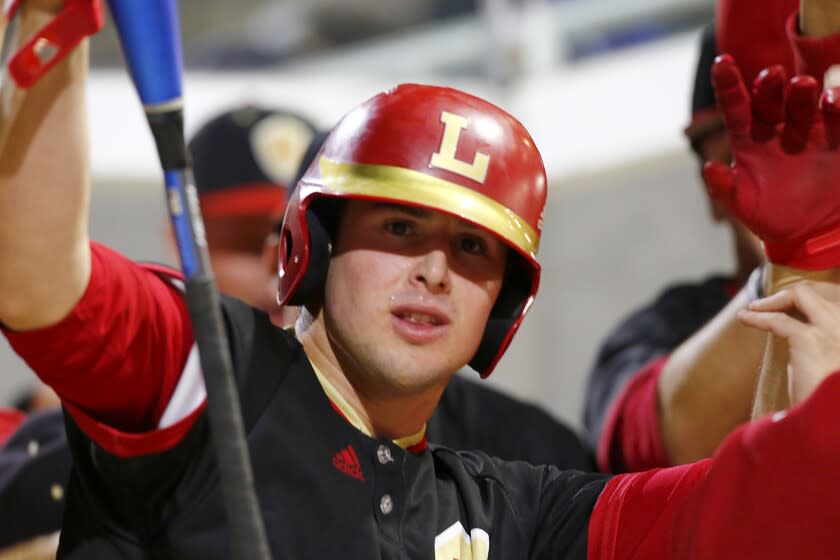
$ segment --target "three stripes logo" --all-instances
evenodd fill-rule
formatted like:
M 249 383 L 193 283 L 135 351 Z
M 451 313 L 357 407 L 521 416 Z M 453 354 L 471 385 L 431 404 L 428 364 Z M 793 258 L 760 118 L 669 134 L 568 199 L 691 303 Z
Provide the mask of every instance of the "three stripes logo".
M 347 447 L 341 450 L 333 456 L 332 461 L 334 467 L 341 472 L 360 481 L 364 482 L 364 477 L 359 460 L 352 445 L 348 445 Z

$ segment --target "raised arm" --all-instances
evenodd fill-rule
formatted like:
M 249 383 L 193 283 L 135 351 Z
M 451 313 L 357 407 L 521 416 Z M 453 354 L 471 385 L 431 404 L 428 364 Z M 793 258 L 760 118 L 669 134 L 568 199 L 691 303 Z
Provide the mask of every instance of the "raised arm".
M 88 46 L 85 40 L 78 48 L 29 90 L 20 90 L 6 74 L 0 96 L 0 322 L 15 330 L 33 329 L 57 322 L 71 310 L 84 292 L 90 273 L 90 258 L 87 226 L 89 186 L 87 116 L 85 108 L 85 90 Z M 43 27 L 63 4 L 62 0 L 29 0 L 22 3 L 16 44 L 20 45 L 37 30 Z
M 683 464 L 711 456 L 726 436 L 737 426 L 749 419 L 764 342 L 763 334 L 740 324 L 736 317 L 737 312 L 747 304 L 750 298 L 746 289 L 738 293 L 719 314 L 684 343 L 677 348 L 663 368 L 658 387 L 663 443 L 672 464 Z
M 786 357 L 784 345 L 777 339 L 769 339 L 769 352 L 764 355 L 766 336 L 735 321 L 735 314 L 747 301 L 741 296 L 735 298 L 719 316 L 679 349 L 667 363 L 660 379 L 660 401 L 664 442 L 673 461 L 684 462 L 709 456 L 732 429 L 749 416 L 783 408 L 787 405 Z M 780 33 L 783 18 L 788 21 L 788 42 L 773 39 L 771 53 L 789 47 L 793 48 L 794 73 L 811 73 L 820 82 L 830 63 L 840 63 L 840 4 L 835 0 L 800 0 L 798 15 L 794 3 L 787 0 L 775 0 L 771 3 L 753 2 L 754 7 L 768 10 L 766 17 L 772 25 L 764 33 Z M 811 100 L 804 111 L 796 111 L 795 98 L 788 98 L 788 123 L 782 123 L 785 107 L 770 100 L 782 98 L 783 78 L 778 67 L 756 85 L 755 93 L 764 93 L 764 103 L 754 97 L 748 110 L 753 121 L 748 135 L 742 135 L 735 143 L 735 158 L 751 166 L 748 142 L 755 148 L 772 149 L 767 142 L 798 150 L 809 130 L 797 127 L 816 110 L 816 92 L 811 89 Z M 767 195 L 767 190 L 786 187 L 780 184 L 761 186 L 752 192 L 742 191 L 735 201 L 742 209 L 751 204 L 751 194 L 762 199 L 748 213 L 734 214 L 752 224 L 753 230 L 777 248 L 777 240 L 801 242 L 803 235 L 823 233 L 825 227 L 832 228 L 838 216 L 835 207 L 827 206 L 828 215 L 813 212 L 819 224 L 811 226 L 807 213 L 798 224 L 800 231 L 785 222 L 786 200 Z M 787 257 L 772 250 L 771 262 L 765 265 L 762 287 L 765 293 L 772 293 L 785 286 L 809 279 L 834 279 L 833 261 L 807 258 L 786 267 Z M 762 60 L 783 64 L 790 59 L 778 52 L 779 60 L 766 60 L 770 53 L 738 51 L 738 55 L 746 55 L 750 67 Z M 734 44 L 754 34 L 750 28 L 743 28 L 740 37 L 730 37 L 738 29 L 730 29 L 723 43 Z M 784 164 L 792 160 L 783 158 L 774 174 L 777 178 L 792 179 Z M 810 202 L 791 199 L 789 203 L 801 207 Z M 743 25 L 756 25 L 751 16 L 743 20 Z M 750 403 L 756 392 L 756 381 L 758 385 L 758 401 Z M 728 2 L 728 9 L 735 10 L 735 2 Z M 787 130 L 780 133 L 775 129 L 781 125 Z M 819 135 L 827 132 L 821 127 L 815 133 Z M 738 8 L 744 13 L 745 1 Z M 807 102 L 807 94 L 798 98 Z
M 89 165 L 85 87 L 87 76 L 87 44 L 84 40 L 72 53 L 27 90 L 18 89 L 7 76 L 3 83 L 0 122 L 0 328 L 14 349 L 40 377 L 57 392 L 65 406 L 90 437 L 102 444 L 115 438 L 97 436 L 93 428 L 112 429 L 134 433 L 151 431 L 195 412 L 202 401 L 202 383 L 185 410 L 166 415 L 172 395 L 189 367 L 187 360 L 193 346 L 192 331 L 182 296 L 173 282 L 148 267 L 142 267 L 103 246 L 88 242 Z M 63 5 L 62 0 L 28 0 L 21 3 L 18 46 L 45 26 Z M 199 369 L 191 368 L 195 378 L 200 381 Z
M 840 58 L 840 4 L 833 0 L 800 0 L 798 14 L 793 14 L 787 20 L 787 34 L 793 53 L 797 74 L 805 74 L 819 85 L 828 88 L 840 86 Z M 789 403 L 787 392 L 788 381 L 787 372 L 788 352 L 786 344 L 776 336 L 769 335 L 753 411 L 754 417 L 786 408 Z M 785 266 L 785 262 L 768 265 L 769 293 L 773 293 L 807 279 L 837 281 L 840 277 L 840 270 L 831 268 L 840 265 L 840 259 L 836 258 L 815 264 L 798 262 L 793 266 Z M 809 121 L 817 115 L 819 121 L 815 133 L 826 136 L 825 143 L 836 149 L 840 140 L 838 122 L 840 111 L 836 90 L 827 92 L 820 102 L 820 114 L 815 112 L 814 102 L 799 95 L 805 109 L 799 109 L 799 121 L 803 124 L 799 142 L 807 149 L 805 138 L 811 130 Z M 815 99 L 819 91 L 813 91 L 811 95 Z M 821 238 L 825 238 L 825 232 L 819 232 Z
M 786 84 L 780 68 L 773 69 L 759 77 L 750 93 L 732 61 L 726 61 L 716 65 L 713 75 L 719 101 L 726 117 L 737 165 L 733 170 L 721 164 L 707 164 L 705 175 L 713 195 L 763 240 L 770 263 L 768 271 L 770 293 L 805 279 L 835 279 L 840 261 L 840 208 L 837 204 L 836 174 L 840 168 L 840 156 L 837 151 L 840 107 L 837 89 L 830 89 L 820 96 L 819 80 L 809 76 L 798 76 Z M 754 416 L 787 407 L 786 350 L 783 341 L 770 337 L 757 392 Z M 822 58 L 812 58 L 810 68 L 823 68 L 829 52 L 840 50 L 834 43 L 835 34 L 816 43 L 817 38 L 808 39 L 810 47 L 820 44 L 821 49 L 804 49 L 804 54 L 822 53 Z M 818 5 L 824 11 L 837 2 L 802 1 L 802 20 L 810 20 L 806 13 Z
M 613 477 L 598 498 L 589 526 L 589 560 L 682 560 L 760 558 L 767 560 L 780 560 L 798 557 L 827 559 L 836 557 L 836 528 L 840 519 L 836 505 L 840 497 L 840 488 L 835 482 L 840 463 L 840 442 L 836 431 L 837 401 L 840 396 L 840 373 L 835 373 L 819 385 L 812 395 L 786 415 L 769 416 L 739 428 L 725 440 L 713 459 L 689 465 Z M 832 338 L 835 349 L 840 332 L 835 331 Z M 807 372 L 802 379 L 813 380 L 815 376 Z M 825 378 L 825 369 L 817 372 L 816 377 Z M 835 355 L 832 368 L 840 367 Z
M 766 287 L 778 294 L 754 304 L 739 316 L 748 324 L 769 331 L 789 348 L 777 371 L 792 377 L 773 377 L 765 367 L 761 378 L 774 380 L 784 403 L 795 405 L 790 410 L 766 416 L 736 430 L 723 443 L 712 459 L 691 465 L 614 477 L 599 497 L 589 527 L 589 560 L 765 558 L 832 558 L 836 556 L 837 504 L 840 500 L 835 483 L 840 447 L 836 425 L 837 402 L 840 396 L 840 298 L 836 266 L 840 265 L 840 209 L 837 179 L 840 169 L 840 152 L 837 148 L 837 90 L 827 93 L 818 109 L 819 91 L 816 80 L 802 77 L 789 85 L 777 70 L 767 73 L 749 93 L 731 59 L 716 64 L 715 78 L 718 100 L 725 115 L 734 153 L 734 165 L 708 164 L 704 172 L 712 194 L 764 241 L 771 262 Z M 808 278 L 825 280 L 817 284 Z
M 599 352 L 596 364 L 589 376 L 585 422 L 590 437 L 597 437 L 599 468 L 612 472 L 624 472 L 671 465 L 710 456 L 725 436 L 738 425 L 748 419 L 764 340 L 763 335 L 738 323 L 734 314 L 749 300 L 746 289 L 732 298 L 730 281 L 722 277 L 713 277 L 700 283 L 672 286 L 651 304 L 634 314 L 613 331 Z M 721 414 L 721 402 L 727 403 Z

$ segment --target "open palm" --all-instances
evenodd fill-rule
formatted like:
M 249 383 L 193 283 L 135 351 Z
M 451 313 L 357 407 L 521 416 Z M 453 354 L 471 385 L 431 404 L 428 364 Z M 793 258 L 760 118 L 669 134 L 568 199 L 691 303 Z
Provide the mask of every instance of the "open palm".
M 733 59 L 725 55 L 717 59 L 713 67 L 712 78 L 720 108 L 724 115 L 734 157 L 731 167 L 715 162 L 706 163 L 704 173 L 711 195 L 735 217 L 763 240 L 769 260 L 810 270 L 840 265 L 840 153 L 837 149 L 840 131 L 840 88 L 827 90 L 820 99 L 817 82 L 808 76 L 799 76 L 787 82 L 781 67 L 773 67 L 762 72 L 749 93 Z

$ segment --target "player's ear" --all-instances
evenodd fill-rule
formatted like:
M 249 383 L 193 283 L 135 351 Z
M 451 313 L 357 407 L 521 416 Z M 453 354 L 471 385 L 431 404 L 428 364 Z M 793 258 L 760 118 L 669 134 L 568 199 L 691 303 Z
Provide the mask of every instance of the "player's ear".
M 272 231 L 264 240 L 261 256 L 262 267 L 264 271 L 271 275 L 277 275 L 279 268 L 279 253 L 280 237 L 276 232 Z

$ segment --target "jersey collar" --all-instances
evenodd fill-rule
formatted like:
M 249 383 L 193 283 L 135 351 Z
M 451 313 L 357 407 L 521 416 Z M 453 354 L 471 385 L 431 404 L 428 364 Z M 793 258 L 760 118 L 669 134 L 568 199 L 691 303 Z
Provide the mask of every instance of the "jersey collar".
M 334 409 L 348 421 L 351 425 L 369 437 L 374 437 L 370 428 L 363 420 L 361 416 L 346 400 L 314 364 L 310 360 L 310 364 L 321 386 L 331 403 Z M 393 443 L 404 449 L 411 451 L 420 451 L 426 447 L 425 440 L 426 424 L 416 433 L 399 439 L 393 440 Z

